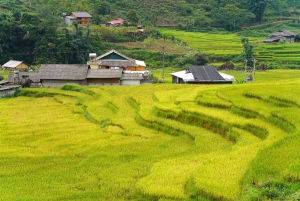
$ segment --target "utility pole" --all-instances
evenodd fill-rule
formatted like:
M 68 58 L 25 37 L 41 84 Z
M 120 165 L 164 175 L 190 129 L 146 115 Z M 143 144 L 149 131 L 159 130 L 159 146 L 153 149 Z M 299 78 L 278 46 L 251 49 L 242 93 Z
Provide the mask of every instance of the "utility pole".
M 165 60 L 164 62 L 165 58 L 165 47 L 167 46 L 164 45 L 162 46 L 163 50 L 163 60 L 162 73 L 162 83 L 164 83 L 164 74 Z
M 254 82 L 255 72 L 256 68 L 255 70 L 256 65 L 255 67 L 257 60 L 255 59 L 253 59 L 254 66 L 252 74 L 253 83 Z
M 245 61 L 245 82 L 247 82 L 247 64 L 248 60 L 247 59 L 243 60 Z

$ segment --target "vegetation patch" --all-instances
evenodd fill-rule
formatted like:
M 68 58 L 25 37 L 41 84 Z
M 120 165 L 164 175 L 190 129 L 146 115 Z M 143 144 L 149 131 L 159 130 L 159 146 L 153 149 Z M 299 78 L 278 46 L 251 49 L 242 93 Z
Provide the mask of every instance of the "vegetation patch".
M 288 133 L 292 133 L 296 131 L 296 125 L 291 121 L 284 117 L 280 116 L 277 114 L 273 112 L 270 114 L 272 115 L 267 118 L 267 121 L 280 128 Z
M 264 117 L 260 115 L 259 112 L 245 108 L 244 107 L 232 106 L 231 108 L 231 112 L 238 115 L 242 116 L 246 118 L 262 118 Z
M 119 108 L 114 104 L 110 101 L 108 102 L 104 105 L 115 113 L 117 113 L 119 110 Z

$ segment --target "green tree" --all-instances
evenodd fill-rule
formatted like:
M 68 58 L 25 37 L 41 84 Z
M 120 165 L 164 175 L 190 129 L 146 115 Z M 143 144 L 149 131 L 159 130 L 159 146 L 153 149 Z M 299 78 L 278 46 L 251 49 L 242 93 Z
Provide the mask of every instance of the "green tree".
M 61 39 L 61 43 L 59 44 L 57 49 L 60 50 L 57 52 L 59 60 L 63 63 L 76 64 L 82 64 L 86 63 L 88 59 L 88 55 L 91 51 L 92 47 L 90 43 L 90 31 L 89 27 L 84 35 L 83 31 L 83 27 L 78 27 L 78 25 L 75 21 L 74 25 L 75 29 L 75 32 L 71 32 L 66 28 L 64 28 L 65 33 L 65 37 Z
M 198 53 L 195 55 L 195 64 L 198 65 L 206 65 L 209 61 L 207 57 L 206 56 L 206 55 Z
M 267 8 L 268 0 L 247 0 L 247 9 L 255 15 L 255 22 L 262 22 L 266 8 Z
M 131 23 L 138 23 L 139 19 L 139 17 L 137 11 L 134 9 L 130 9 L 132 10 L 128 11 L 127 15 L 126 15 L 128 19 Z
M 253 66 L 253 59 L 254 51 L 254 47 L 253 45 L 249 43 L 249 39 L 247 38 L 242 38 L 241 41 L 243 45 L 243 53 L 244 59 L 248 60 L 248 64 L 249 66 Z

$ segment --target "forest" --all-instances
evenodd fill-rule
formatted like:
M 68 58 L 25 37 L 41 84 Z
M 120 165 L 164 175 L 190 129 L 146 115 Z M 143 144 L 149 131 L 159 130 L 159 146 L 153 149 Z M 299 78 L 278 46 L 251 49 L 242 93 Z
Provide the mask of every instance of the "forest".
M 231 0 L 169 0 L 159 1 L 139 0 L 135 1 L 131 0 L 121 0 L 123 1 L 109 0 L 105 1 L 99 0 L 82 0 L 78 1 L 58 0 L 0 0 L 0 10 L 0 65 L 10 59 L 21 60 L 31 65 L 38 65 L 42 63 L 85 63 L 88 58 L 88 53 L 92 52 L 103 53 L 107 50 L 115 46 L 115 42 L 129 41 L 133 40 L 126 36 L 126 28 L 122 29 L 117 32 L 111 29 L 107 35 L 104 25 L 108 21 L 120 17 L 131 23 L 133 27 L 138 24 L 142 24 L 147 30 L 141 40 L 149 36 L 158 37 L 164 37 L 154 28 L 159 27 L 170 27 L 174 26 L 180 29 L 188 30 L 195 28 L 206 28 L 215 27 L 233 32 L 239 30 L 243 27 L 278 20 L 293 20 L 298 22 L 300 3 L 293 0 L 243 0 L 239 1 Z M 82 27 L 75 25 L 71 27 L 67 27 L 63 22 L 62 17 L 63 13 L 69 14 L 74 11 L 84 11 L 89 13 L 94 17 L 91 25 L 86 27 Z

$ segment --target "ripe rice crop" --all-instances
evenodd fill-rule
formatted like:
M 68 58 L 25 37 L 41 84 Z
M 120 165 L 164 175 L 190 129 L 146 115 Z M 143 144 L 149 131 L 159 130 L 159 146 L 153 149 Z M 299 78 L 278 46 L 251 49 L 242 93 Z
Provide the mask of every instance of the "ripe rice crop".
M 187 85 L 159 84 L 135 86 L 105 87 L 87 87 L 73 85 L 65 90 L 58 88 L 31 88 L 22 90 L 19 97 L 0 99 L 0 200 L 183 200 L 262 200 L 271 198 L 281 200 L 298 200 L 297 193 L 300 189 L 298 184 L 300 179 L 299 124 L 300 86 L 299 71 L 280 70 L 274 71 L 257 72 L 255 82 L 229 85 Z M 242 72 L 227 72 L 238 75 Z

